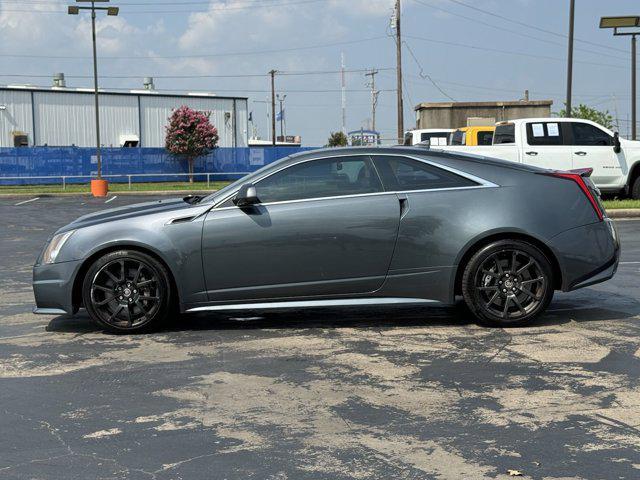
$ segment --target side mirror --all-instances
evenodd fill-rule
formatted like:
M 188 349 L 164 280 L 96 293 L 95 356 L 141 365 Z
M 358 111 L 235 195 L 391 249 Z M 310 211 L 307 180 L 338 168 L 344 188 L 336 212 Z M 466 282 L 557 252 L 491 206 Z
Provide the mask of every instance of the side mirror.
M 233 199 L 233 203 L 237 206 L 241 208 L 252 206 L 260 203 L 257 195 L 256 188 L 252 183 L 248 183 L 241 186 L 237 194 Z
M 618 132 L 614 132 L 614 145 L 613 149 L 616 154 L 621 152 L 621 145 Z

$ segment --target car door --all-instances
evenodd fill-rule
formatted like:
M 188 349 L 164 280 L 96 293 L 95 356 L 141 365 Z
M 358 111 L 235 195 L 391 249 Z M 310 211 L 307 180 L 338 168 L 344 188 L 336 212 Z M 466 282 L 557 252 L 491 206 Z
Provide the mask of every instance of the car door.
M 247 208 L 238 208 L 229 201 L 207 214 L 203 227 L 202 252 L 208 298 L 212 302 L 251 300 L 290 297 L 303 297 L 359 294 L 376 290 L 384 281 L 392 256 L 399 223 L 400 205 L 396 194 L 384 192 L 380 179 L 369 157 L 351 155 L 301 161 L 254 183 L 260 204 Z
M 562 128 L 562 122 L 542 121 L 535 121 L 531 122 L 526 122 L 525 127 L 523 147 L 523 163 L 545 168 L 560 170 L 570 170 L 572 167 L 572 154 L 571 147 L 565 144 L 564 138 L 566 135 L 565 129 Z
M 571 129 L 571 135 L 569 139 L 572 149 L 573 168 L 594 168 L 591 178 L 595 185 L 600 188 L 615 187 L 621 184 L 622 173 L 618 159 L 618 155 L 613 150 L 614 141 L 612 136 L 607 132 L 590 123 L 575 121 L 569 122 Z

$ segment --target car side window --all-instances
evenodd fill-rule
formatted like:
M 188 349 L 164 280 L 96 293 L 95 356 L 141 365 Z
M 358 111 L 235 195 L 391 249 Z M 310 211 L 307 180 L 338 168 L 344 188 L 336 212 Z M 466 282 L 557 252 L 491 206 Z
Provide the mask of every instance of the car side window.
M 451 136 L 451 145 L 465 145 L 466 143 L 466 136 L 465 132 L 459 131 L 460 130 L 453 132 Z
M 477 133 L 477 144 L 480 145 L 492 145 L 494 132 L 492 131 L 480 131 L 478 132 Z
M 529 145 L 536 146 L 546 146 L 563 145 L 563 139 L 562 128 L 558 122 L 533 122 L 526 124 L 527 142 Z
M 380 192 L 383 190 L 380 180 L 368 156 L 342 156 L 308 161 L 294 165 L 272 175 L 256 183 L 257 196 L 261 203 L 339 196 Z
M 477 183 L 447 170 L 436 167 L 429 164 L 405 157 L 397 156 L 373 155 L 375 165 L 383 180 L 384 184 L 386 190 L 395 191 L 425 190 L 430 189 L 451 188 L 475 186 Z
M 571 128 L 573 135 L 572 145 L 581 146 L 609 146 L 613 145 L 613 139 L 609 134 L 594 126 L 586 123 L 576 122 L 571 122 Z
M 511 144 L 515 143 L 515 124 L 503 124 L 497 126 L 494 134 L 493 141 L 493 145 L 504 144 Z

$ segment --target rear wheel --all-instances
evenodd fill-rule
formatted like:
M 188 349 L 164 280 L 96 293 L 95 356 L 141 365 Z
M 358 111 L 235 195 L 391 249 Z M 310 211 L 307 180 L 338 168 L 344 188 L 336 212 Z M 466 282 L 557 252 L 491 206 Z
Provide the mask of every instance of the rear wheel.
M 171 291 L 168 273 L 165 267 L 153 257 L 137 251 L 122 250 L 106 254 L 95 261 L 88 270 L 83 283 L 83 299 L 85 307 L 91 318 L 106 329 L 116 332 L 134 332 L 156 327 L 166 318 L 170 310 L 171 300 Z
M 551 301 L 554 292 L 552 268 L 550 262 L 542 252 L 531 244 L 517 240 L 500 240 L 485 246 L 471 258 L 465 268 L 462 281 L 462 290 L 465 301 L 473 313 L 483 324 L 502 327 L 526 325 L 545 310 Z
M 636 200 L 640 199 L 640 175 L 638 175 L 634 180 L 631 185 L 630 191 L 629 192 L 632 199 L 636 199 Z

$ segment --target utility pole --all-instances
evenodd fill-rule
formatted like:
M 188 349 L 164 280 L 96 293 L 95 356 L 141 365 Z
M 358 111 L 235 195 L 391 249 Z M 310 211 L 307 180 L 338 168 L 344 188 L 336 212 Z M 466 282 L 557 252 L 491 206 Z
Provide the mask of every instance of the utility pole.
M 565 110 L 567 118 L 572 116 L 572 78 L 573 56 L 574 30 L 575 4 L 575 0 L 570 0 L 569 26 L 568 45 L 567 70 L 567 89 Z
M 274 146 L 276 146 L 276 126 L 275 103 L 276 99 L 275 94 L 275 75 L 277 71 L 272 69 L 269 73 L 271 77 L 271 122 L 272 144 Z
M 345 57 L 343 51 L 341 54 L 341 98 L 342 120 L 342 133 L 346 136 L 347 132 L 346 125 L 346 90 L 345 67 Z
M 395 23 L 396 36 L 397 78 L 397 133 L 398 143 L 403 144 L 404 132 L 403 105 L 402 80 L 402 51 L 401 28 L 401 0 L 396 0 L 394 17 Z
M 637 108 L 636 110 L 637 105 L 636 88 L 637 90 L 636 71 L 637 51 L 636 38 L 636 34 L 631 35 L 632 49 L 631 47 L 632 63 L 631 81 L 632 87 L 632 131 L 631 136 L 632 140 L 637 140 L 637 123 L 636 118 Z
M 376 110 L 379 92 L 375 88 L 375 75 L 379 73 L 377 69 L 372 69 L 366 73 L 365 72 L 365 76 L 371 76 L 371 81 L 367 84 L 371 89 L 372 111 L 372 130 L 375 131 L 376 129 Z

